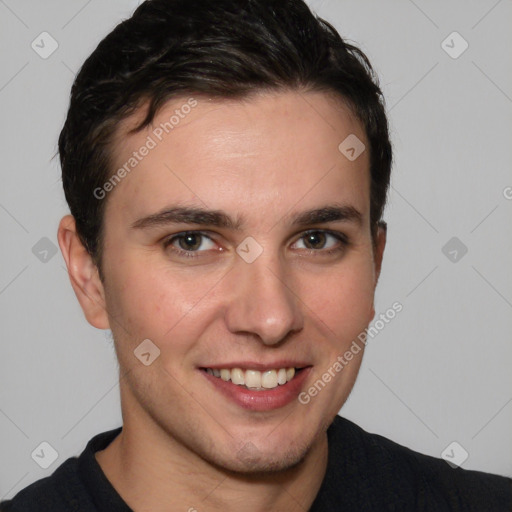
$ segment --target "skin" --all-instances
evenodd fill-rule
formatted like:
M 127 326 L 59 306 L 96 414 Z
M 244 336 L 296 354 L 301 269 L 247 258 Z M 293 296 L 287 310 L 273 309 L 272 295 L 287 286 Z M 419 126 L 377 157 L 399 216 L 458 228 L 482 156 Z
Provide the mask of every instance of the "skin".
M 364 130 L 342 101 L 322 92 L 291 92 L 261 93 L 243 101 L 198 98 L 198 105 L 108 194 L 104 223 L 103 281 L 76 234 L 72 216 L 61 220 L 58 236 L 72 284 L 88 321 L 97 328 L 112 330 L 119 362 L 123 431 L 106 449 L 95 454 L 100 466 L 125 501 L 135 510 L 247 510 L 308 510 L 318 491 L 327 465 L 327 438 L 325 431 L 346 400 L 354 384 L 360 366 L 363 350 L 306 406 L 295 400 L 280 409 L 258 412 L 243 409 L 218 392 L 197 368 L 239 360 L 265 362 L 295 358 L 313 365 L 302 390 L 307 390 L 347 349 L 374 316 L 374 294 L 385 244 L 385 232 L 379 229 L 374 245 L 370 230 L 369 151 L 350 162 L 337 147 L 351 133 L 367 144 Z M 223 210 L 232 217 L 244 216 L 240 231 L 179 223 L 142 229 L 131 227 L 139 219 L 176 205 Z M 126 134 L 144 112 L 139 112 L 120 127 L 115 144 L 115 163 L 119 167 L 142 145 L 155 126 L 169 118 L 187 99 L 173 100 L 164 107 L 150 127 L 136 134 Z M 301 226 L 291 225 L 294 214 L 332 204 L 351 206 L 359 212 L 362 220 L 345 220 Z M 164 249 L 163 239 L 189 230 L 205 232 L 209 236 L 198 240 L 193 259 L 171 252 L 188 246 L 181 240 Z M 161 355 L 149 366 L 142 365 L 132 352 L 146 338 L 159 347 Z M 250 235 L 264 250 L 250 265 L 235 252 L 236 247 Z M 348 246 L 329 235 L 308 241 L 305 231 L 327 229 L 346 235 Z M 341 250 L 328 255 L 328 250 L 337 247 Z

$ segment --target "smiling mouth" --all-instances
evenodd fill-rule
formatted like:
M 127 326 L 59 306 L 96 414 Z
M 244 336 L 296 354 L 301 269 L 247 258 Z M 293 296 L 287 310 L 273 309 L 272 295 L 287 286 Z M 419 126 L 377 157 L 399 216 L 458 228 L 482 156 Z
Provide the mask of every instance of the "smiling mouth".
M 305 368 L 299 368 L 289 367 L 287 368 L 281 368 L 264 371 L 238 368 L 225 369 L 200 368 L 205 372 L 224 381 L 229 381 L 233 384 L 243 387 L 252 391 L 262 391 L 276 388 L 284 385 L 291 381 L 298 374 Z

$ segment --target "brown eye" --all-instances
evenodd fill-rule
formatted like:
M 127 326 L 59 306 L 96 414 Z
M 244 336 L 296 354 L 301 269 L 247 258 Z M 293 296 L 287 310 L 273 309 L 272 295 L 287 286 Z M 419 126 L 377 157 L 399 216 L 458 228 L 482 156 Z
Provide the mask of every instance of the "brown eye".
M 310 249 L 323 249 L 327 238 L 326 233 L 322 232 L 310 232 L 304 236 L 305 245 Z
M 169 249 L 178 255 L 191 256 L 195 255 L 195 253 L 201 254 L 215 248 L 215 244 L 211 238 L 202 232 L 184 232 L 168 237 L 163 243 L 164 249 Z
M 190 250 L 194 251 L 198 249 L 201 245 L 202 239 L 202 235 L 194 233 L 190 233 L 182 236 L 178 238 L 178 244 L 182 250 Z
M 300 239 L 295 244 L 302 242 L 305 247 L 298 247 L 318 252 L 329 252 L 345 248 L 349 243 L 347 238 L 343 233 L 331 232 L 324 230 L 315 230 L 304 233 Z

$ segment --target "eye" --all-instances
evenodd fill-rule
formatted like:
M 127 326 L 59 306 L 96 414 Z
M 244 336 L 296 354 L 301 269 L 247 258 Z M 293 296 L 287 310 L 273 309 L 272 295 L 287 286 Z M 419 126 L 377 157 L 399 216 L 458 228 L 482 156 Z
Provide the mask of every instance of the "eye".
M 195 255 L 190 253 L 204 252 L 214 248 L 215 244 L 211 238 L 204 233 L 195 231 L 179 233 L 168 238 L 163 242 L 164 248 L 171 248 L 174 252 L 187 257 L 194 257 Z
M 321 251 L 328 254 L 344 250 L 348 245 L 347 237 L 342 233 L 332 232 L 324 230 L 312 230 L 303 234 L 296 244 L 302 241 L 303 247 L 297 247 L 300 249 L 305 249 L 310 251 L 319 252 Z

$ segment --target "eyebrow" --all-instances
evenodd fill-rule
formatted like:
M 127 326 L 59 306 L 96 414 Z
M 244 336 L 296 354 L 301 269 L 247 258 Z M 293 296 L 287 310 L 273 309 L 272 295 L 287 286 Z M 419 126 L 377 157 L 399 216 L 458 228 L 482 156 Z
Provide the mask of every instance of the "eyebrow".
M 235 221 L 227 214 L 220 210 L 208 210 L 197 207 L 172 207 L 142 218 L 132 224 L 132 228 L 141 229 L 151 227 L 157 227 L 174 223 L 194 224 L 206 226 L 213 226 L 238 231 L 242 228 L 242 219 L 238 217 Z
M 222 210 L 208 210 L 197 207 L 171 207 L 139 219 L 130 226 L 135 229 L 141 229 L 164 226 L 170 224 L 189 224 L 229 229 L 235 231 L 241 231 L 245 221 L 243 216 L 238 216 L 234 219 Z M 354 207 L 349 205 L 327 205 L 322 207 L 304 211 L 297 214 L 287 214 L 283 220 L 291 220 L 291 226 L 306 226 L 337 221 L 354 222 L 360 225 L 363 220 L 362 214 Z
M 339 221 L 352 222 L 361 225 L 363 221 L 363 216 L 355 207 L 347 205 L 328 205 L 323 207 L 309 210 L 299 213 L 293 220 L 292 225 L 300 226 L 304 226 L 323 223 Z

